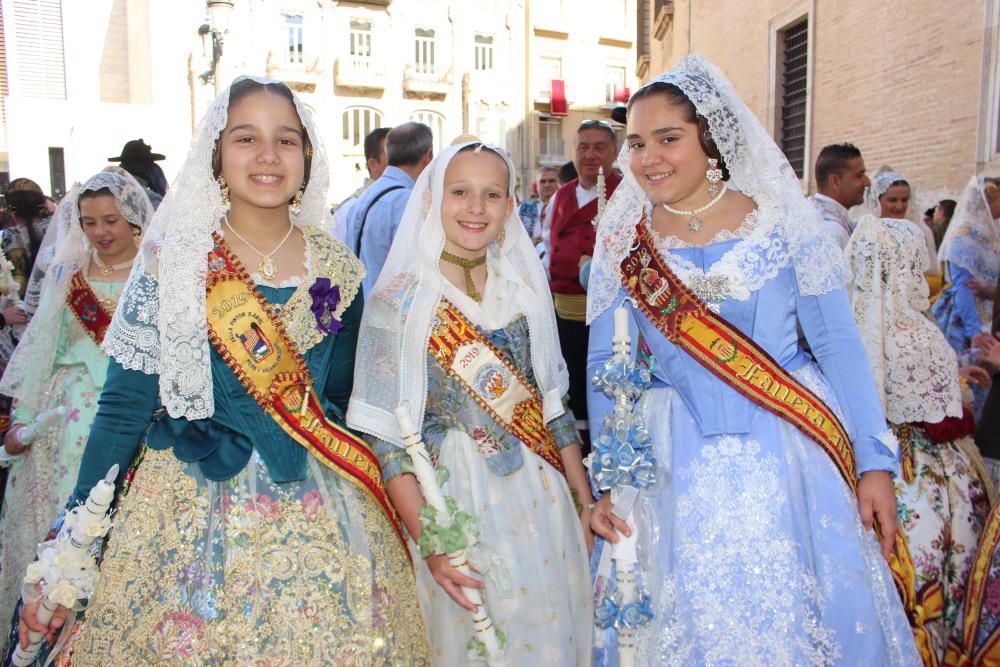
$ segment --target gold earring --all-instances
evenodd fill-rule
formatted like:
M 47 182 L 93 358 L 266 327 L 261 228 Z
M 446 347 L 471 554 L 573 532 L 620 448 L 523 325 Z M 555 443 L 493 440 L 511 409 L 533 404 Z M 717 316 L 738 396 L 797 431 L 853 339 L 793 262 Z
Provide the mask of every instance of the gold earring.
M 224 214 L 229 212 L 231 205 L 230 193 L 228 185 L 224 177 L 220 175 L 217 181 L 221 194 L 221 207 Z
M 141 232 L 139 229 L 133 228 L 132 233 L 134 245 L 138 248 L 140 246 L 141 238 Z
M 506 235 L 505 226 L 501 226 L 501 228 L 498 233 L 496 239 L 499 246 L 502 247 L 505 241 Z
M 289 207 L 292 214 L 297 216 L 301 213 L 302 205 L 302 198 L 304 191 L 304 185 L 303 188 L 298 191 L 290 203 Z
M 708 158 L 708 168 L 706 171 L 706 178 L 709 184 L 708 193 L 710 197 L 714 197 L 718 194 L 719 188 L 719 182 L 721 181 L 723 174 L 722 170 L 718 168 L 718 160 L 714 158 Z

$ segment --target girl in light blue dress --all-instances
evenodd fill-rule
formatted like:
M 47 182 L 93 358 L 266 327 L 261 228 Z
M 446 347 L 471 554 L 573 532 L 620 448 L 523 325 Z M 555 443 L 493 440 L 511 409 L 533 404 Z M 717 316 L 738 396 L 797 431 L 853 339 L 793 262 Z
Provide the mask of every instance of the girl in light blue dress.
M 593 511 L 592 528 L 613 542 L 621 539 L 616 532 L 637 532 L 641 587 L 650 594 L 651 621 L 638 631 L 636 665 L 919 665 L 909 625 L 886 562 L 897 532 L 892 481 L 897 471 L 897 443 L 888 428 L 846 296 L 841 253 L 824 235 L 786 159 L 719 70 L 699 57 L 691 56 L 634 95 L 629 105 L 627 139 L 620 158 L 627 174 L 600 223 L 588 294 L 588 322 L 591 326 L 589 371 L 595 374 L 612 354 L 614 309 L 625 303 L 633 341 L 641 337 L 652 353 L 652 384 L 639 401 L 656 457 L 656 483 L 640 493 L 631 527 L 613 515 L 607 494 Z M 786 383 L 797 381 L 804 396 L 834 412 L 851 442 L 839 468 L 816 440 L 773 411 L 797 404 L 750 398 L 722 376 L 740 335 Z M 669 267 L 687 289 L 675 287 L 673 294 L 703 304 L 702 319 L 729 322 L 733 343 L 720 336 L 711 346 L 717 358 L 700 361 L 682 346 L 683 332 L 658 327 L 678 306 L 669 293 L 654 291 L 657 262 Z M 612 402 L 595 389 L 589 397 L 592 431 L 599 432 Z M 612 640 L 598 662 L 617 665 L 619 656 Z M 799 326 L 812 349 L 812 357 L 799 346 Z M 872 526 L 880 528 L 881 547 Z

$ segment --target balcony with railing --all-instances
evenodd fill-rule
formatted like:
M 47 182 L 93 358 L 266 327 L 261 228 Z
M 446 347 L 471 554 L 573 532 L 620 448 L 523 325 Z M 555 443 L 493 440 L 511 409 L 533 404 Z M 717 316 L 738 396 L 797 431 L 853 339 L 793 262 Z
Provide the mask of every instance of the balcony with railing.
M 387 82 L 387 73 L 385 63 L 370 56 L 346 55 L 338 58 L 335 65 L 335 82 L 336 86 L 360 90 L 385 90 Z
M 404 69 L 403 87 L 405 92 L 412 95 L 425 98 L 443 98 L 451 91 L 453 79 L 452 69 L 444 70 L 433 67 L 428 67 L 424 65 L 418 66 L 411 64 Z
M 470 100 L 484 103 L 491 107 L 500 104 L 512 105 L 513 101 L 513 91 L 508 74 L 499 70 L 473 70 L 466 73 L 465 78 L 465 86 Z
M 312 55 L 307 52 L 301 57 L 301 62 L 295 62 L 298 58 L 292 59 L 279 52 L 269 51 L 266 66 L 266 75 L 270 78 L 286 82 L 292 89 L 301 92 L 313 92 L 322 81 L 324 69 L 320 57 Z

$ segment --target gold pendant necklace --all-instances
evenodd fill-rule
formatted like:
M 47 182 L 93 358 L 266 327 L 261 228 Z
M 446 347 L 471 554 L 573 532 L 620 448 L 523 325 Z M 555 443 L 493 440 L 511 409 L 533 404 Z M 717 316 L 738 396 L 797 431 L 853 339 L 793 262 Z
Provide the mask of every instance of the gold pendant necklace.
M 254 246 L 244 237 L 236 231 L 228 220 L 228 216 L 224 216 L 224 221 L 229 230 L 249 248 L 261 257 L 257 270 L 261 277 L 270 282 L 278 275 L 279 268 L 272 255 L 280 249 L 290 237 L 295 226 L 290 222 L 289 229 L 285 236 L 270 253 L 263 253 Z
M 466 292 L 471 299 L 478 303 L 482 301 L 482 296 L 478 291 L 473 280 L 471 270 L 483 265 L 486 260 L 486 254 L 476 259 L 468 259 L 457 256 L 446 251 L 442 251 L 441 259 L 451 264 L 458 266 L 463 269 L 466 286 Z

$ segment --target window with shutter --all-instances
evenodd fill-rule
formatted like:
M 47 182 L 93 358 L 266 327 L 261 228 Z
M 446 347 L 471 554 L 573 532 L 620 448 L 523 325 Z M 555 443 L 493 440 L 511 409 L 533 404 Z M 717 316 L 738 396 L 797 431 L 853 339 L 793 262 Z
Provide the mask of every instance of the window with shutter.
M 798 177 L 802 178 L 804 173 L 805 145 L 806 139 L 808 59 L 808 21 L 804 20 L 783 30 L 781 34 L 781 83 L 780 130 L 780 142 L 782 149 Z
M 375 109 L 367 107 L 350 107 L 344 110 L 342 117 L 342 137 L 351 152 L 363 153 L 364 138 L 372 131 L 383 126 L 383 118 L 381 113 Z
M 66 99 L 66 93 L 61 0 L 13 0 L 14 28 L 16 40 L 16 65 L 18 90 L 14 93 L 28 97 L 50 99 Z

